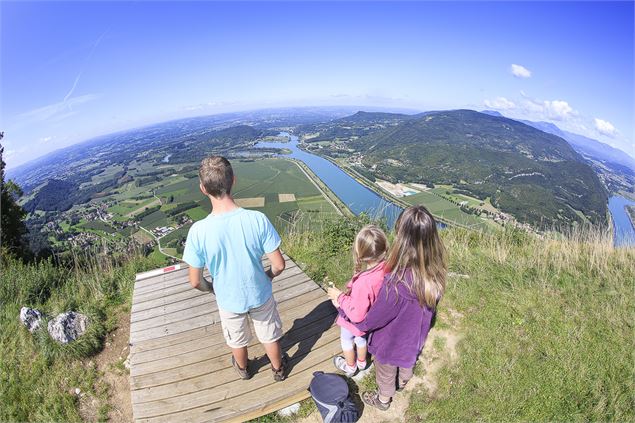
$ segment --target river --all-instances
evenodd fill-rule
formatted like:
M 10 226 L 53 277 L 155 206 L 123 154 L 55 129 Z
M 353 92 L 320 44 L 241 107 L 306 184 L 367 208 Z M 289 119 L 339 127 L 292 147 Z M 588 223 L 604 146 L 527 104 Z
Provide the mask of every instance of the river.
M 614 229 L 614 243 L 616 247 L 623 246 L 635 246 L 635 229 L 632 224 L 625 208 L 626 205 L 630 205 L 635 206 L 635 201 L 626 198 L 621 196 L 612 196 L 609 200 L 608 206 L 612 217 Z
M 323 158 L 304 151 L 298 148 L 298 137 L 284 132 L 279 135 L 291 138 L 288 143 L 270 142 L 260 142 L 256 144 L 256 148 L 284 148 L 290 150 L 292 154 L 287 154 L 283 156 L 300 160 L 306 164 L 355 214 L 364 212 L 373 217 L 385 217 L 388 225 L 391 228 L 402 209 L 396 205 L 385 200 L 374 192 L 358 182 L 337 166 Z
M 309 153 L 298 148 L 298 137 L 282 131 L 279 135 L 291 138 L 289 143 L 272 142 L 258 142 L 255 147 L 260 148 L 286 148 L 292 153 L 283 155 L 303 161 L 355 214 L 365 212 L 374 217 L 385 217 L 389 227 L 392 227 L 402 208 L 385 200 L 374 192 L 358 182 L 330 161 L 316 155 Z M 614 228 L 614 240 L 615 246 L 635 246 L 635 230 L 631 223 L 624 206 L 628 204 L 635 205 L 635 201 L 619 196 L 611 196 L 608 206 L 612 216 Z

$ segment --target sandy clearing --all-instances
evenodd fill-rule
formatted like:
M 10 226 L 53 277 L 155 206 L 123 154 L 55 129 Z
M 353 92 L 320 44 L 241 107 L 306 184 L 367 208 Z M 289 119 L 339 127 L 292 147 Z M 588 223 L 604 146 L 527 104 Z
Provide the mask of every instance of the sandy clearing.
M 280 204 L 281 203 L 297 201 L 296 200 L 295 194 L 291 193 L 287 193 L 285 194 L 278 194 Z
M 264 207 L 265 203 L 265 198 L 263 197 L 255 197 L 253 198 L 245 198 L 235 199 L 235 202 L 241 207 L 253 208 L 257 208 Z

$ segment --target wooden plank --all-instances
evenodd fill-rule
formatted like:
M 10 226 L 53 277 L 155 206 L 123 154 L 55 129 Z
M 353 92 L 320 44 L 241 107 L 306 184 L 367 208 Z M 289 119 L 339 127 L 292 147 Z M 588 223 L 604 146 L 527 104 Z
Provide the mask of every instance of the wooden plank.
M 145 363 L 157 360 L 169 358 L 173 356 L 181 356 L 184 351 L 195 351 L 201 349 L 208 348 L 213 345 L 217 345 L 224 342 L 224 338 L 213 336 L 215 332 L 209 331 L 207 336 L 199 337 L 195 339 L 150 350 L 141 350 L 138 348 L 134 348 L 131 355 L 131 363 L 134 365 L 138 363 Z M 291 319 L 295 319 L 300 311 L 305 313 L 305 310 L 316 305 L 325 298 L 325 294 L 320 288 L 305 294 L 280 303 L 278 303 L 278 309 L 284 324 Z
M 160 307 L 171 303 L 170 300 L 174 300 L 173 302 L 181 302 L 184 298 L 188 298 L 184 293 L 191 291 L 200 295 L 209 295 L 209 292 L 202 292 L 192 288 L 186 280 L 183 280 L 182 284 L 164 291 L 157 291 L 152 293 L 151 296 L 146 295 L 140 298 L 133 296 L 132 311 L 133 315 L 139 311 L 148 310 L 155 307 Z M 296 267 L 288 271 L 286 271 L 272 280 L 274 291 L 287 280 L 294 276 L 303 275 L 308 280 L 309 278 L 298 268 Z
M 269 391 L 273 389 L 278 385 L 289 394 L 298 389 L 306 389 L 307 384 L 305 379 L 300 377 L 306 375 L 306 371 L 313 371 L 315 365 L 322 363 L 341 350 L 338 342 L 332 342 L 339 337 L 339 330 L 334 326 L 330 331 L 324 334 L 320 340 L 324 339 L 321 344 L 310 351 L 299 351 L 296 345 L 290 351 L 293 355 L 289 362 L 292 368 L 287 380 L 277 384 L 273 381 L 271 373 L 268 367 L 263 368 L 248 381 L 238 380 L 232 367 L 222 370 L 224 383 L 211 389 L 205 389 L 189 394 L 147 403 L 133 403 L 134 416 L 141 419 L 156 417 L 195 410 L 200 407 L 211 408 L 217 403 L 224 409 L 230 409 L 245 400 L 244 395 L 265 388 L 254 395 L 250 395 L 251 402 L 259 398 L 256 403 L 269 396 Z M 189 420 L 191 412 L 177 415 L 180 421 Z M 229 354 L 223 360 L 228 363 Z M 222 372 L 218 371 L 218 380 Z M 172 415 L 171 420 L 177 416 Z M 243 397 L 238 399 L 233 397 Z
M 187 281 L 187 267 L 181 270 L 136 281 L 131 316 L 131 391 L 134 417 L 137 421 L 158 422 L 186 421 L 190 422 L 229 421 L 243 421 L 264 415 L 308 397 L 307 387 L 314 371 L 331 369 L 332 356 L 340 352 L 339 329 L 334 324 L 337 314 L 320 287 L 306 276 L 288 256 L 284 255 L 287 268 L 273 283 L 274 294 L 283 323 L 284 336 L 281 340 L 282 349 L 290 355 L 290 373 L 286 381 L 275 383 L 272 377 L 264 350 L 254 336 L 250 345 L 250 356 L 261 355 L 256 361 L 256 373 L 250 381 L 239 380 L 232 366 L 230 349 L 226 347 L 219 321 L 217 304 L 213 295 L 191 289 Z M 266 257 L 262 266 L 269 266 Z
M 161 275 L 152 277 L 135 282 L 135 289 L 150 287 L 154 286 L 157 282 L 175 280 L 185 275 L 186 279 L 189 271 L 189 265 L 184 262 L 180 263 L 181 269 Z M 285 260 L 286 267 L 296 266 L 296 263 L 285 254 L 283 252 L 283 257 Z M 262 260 L 263 267 L 268 267 L 270 263 L 266 255 Z M 205 268 L 204 272 L 204 276 L 209 276 L 209 272 Z
M 188 302 L 184 305 L 182 301 L 175 304 L 173 307 L 179 309 L 171 312 L 166 312 L 166 308 L 170 306 L 156 307 L 160 310 L 153 309 L 145 310 L 146 314 L 151 316 L 144 319 L 134 319 L 135 313 L 131 317 L 131 331 L 135 332 L 173 322 L 197 317 L 218 310 L 218 306 L 211 296 L 205 301 L 195 299 Z M 305 282 L 310 281 L 304 273 L 294 275 L 287 275 L 288 277 L 277 281 L 273 284 L 272 288 L 277 292 Z M 187 289 L 192 289 L 189 285 Z M 150 314 L 154 310 L 154 315 Z M 190 305 L 183 309 L 180 308 Z
M 243 414 L 238 417 L 231 418 L 227 420 L 222 420 L 223 422 L 230 423 L 240 423 L 258 418 L 290 406 L 294 404 L 309 398 L 311 395 L 307 388 L 293 395 L 291 395 L 279 401 L 264 406 Z
M 180 355 L 156 356 L 154 360 L 140 361 L 135 357 L 131 359 L 134 364 L 130 372 L 132 376 L 137 376 L 170 370 L 214 358 L 229 351 L 226 346 L 219 325 L 217 330 L 209 336 L 214 341 L 209 341 L 207 347 L 200 348 L 197 346 L 191 350 L 185 350 L 180 343 Z M 311 336 L 319 331 L 323 332 L 331 326 L 337 315 L 320 301 L 314 308 L 314 312 L 310 318 L 305 317 L 300 307 L 296 308 L 283 323 L 284 335 L 282 340 L 295 339 L 299 336 Z M 250 345 L 260 344 L 254 335 Z M 296 334 L 298 330 L 303 330 L 303 334 Z
M 197 319 L 189 323 L 178 322 L 164 329 L 158 328 L 140 332 L 131 332 L 131 342 L 133 345 L 143 341 L 147 341 L 151 340 L 156 341 L 161 345 L 161 338 L 166 338 L 169 336 L 195 329 L 204 327 L 213 326 L 213 323 L 205 322 L 201 319 Z M 316 289 L 315 284 L 309 280 L 302 283 L 283 290 L 274 295 L 278 303 L 294 297 Z M 165 340 L 168 344 L 172 342 L 172 338 Z M 208 327 L 205 332 L 210 331 Z
M 160 275 L 153 278 L 135 282 L 134 294 L 137 295 L 152 293 L 158 290 L 170 288 L 176 285 L 180 285 L 182 281 L 189 284 L 188 273 L 187 271 L 178 271 L 165 275 Z M 299 268 L 295 263 L 290 260 L 285 263 L 285 269 L 283 273 L 293 270 Z M 204 268 L 203 276 L 209 280 L 211 280 L 210 272 Z M 142 286 L 136 286 L 142 282 L 146 283 Z M 152 283 L 147 283 L 150 281 L 155 281 Z
M 230 363 L 230 350 L 226 348 L 218 348 L 214 350 L 205 350 L 197 352 L 201 357 L 195 357 L 197 366 L 196 373 L 189 373 L 190 377 L 186 379 L 179 377 L 161 385 L 145 386 L 141 388 L 132 390 L 132 400 L 138 404 L 165 399 L 215 387 L 236 379 L 236 374 Z M 281 348 L 289 353 L 302 354 L 331 341 L 339 336 L 339 330 L 332 331 L 335 314 L 318 321 L 313 327 L 307 327 L 289 332 L 281 341 Z M 174 371 L 180 363 L 173 362 L 168 364 L 173 367 L 153 373 L 161 378 L 154 380 L 154 384 L 159 380 L 168 380 L 164 373 Z M 264 351 L 257 341 L 250 345 L 252 357 L 254 352 L 264 355 Z M 138 382 L 141 378 L 133 375 L 134 383 Z M 150 381 L 152 377 L 146 377 L 144 381 Z M 260 361 L 267 361 L 262 357 Z M 179 367 L 190 366 L 186 364 Z

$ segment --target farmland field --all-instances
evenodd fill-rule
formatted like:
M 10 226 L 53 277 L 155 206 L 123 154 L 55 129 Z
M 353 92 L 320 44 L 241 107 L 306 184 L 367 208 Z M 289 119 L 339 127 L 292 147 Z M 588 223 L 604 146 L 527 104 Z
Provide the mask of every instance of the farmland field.
M 485 220 L 473 215 L 463 212 L 458 206 L 443 198 L 430 192 L 425 191 L 414 195 L 403 197 L 402 199 L 412 205 L 424 205 L 433 214 L 447 219 L 460 224 L 472 227 L 485 229 L 490 226 Z

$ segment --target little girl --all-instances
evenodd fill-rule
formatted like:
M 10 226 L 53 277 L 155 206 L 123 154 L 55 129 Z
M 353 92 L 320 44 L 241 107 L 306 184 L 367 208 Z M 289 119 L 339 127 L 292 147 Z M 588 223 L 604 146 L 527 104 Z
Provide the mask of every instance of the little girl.
M 401 391 L 413 375 L 413 368 L 425 342 L 437 304 L 444 293 L 447 268 L 445 248 L 438 234 L 435 219 L 424 206 L 412 206 L 402 212 L 395 225 L 396 236 L 386 261 L 387 275 L 375 302 L 370 309 L 363 321 L 355 324 L 359 330 L 370 332 L 369 351 L 374 357 L 376 369 L 376 381 L 380 390 L 362 393 L 364 403 L 386 411 L 395 392 Z M 341 315 L 346 310 L 339 310 Z
M 385 276 L 384 261 L 387 249 L 387 240 L 383 231 L 375 225 L 367 225 L 360 230 L 355 239 L 353 247 L 353 256 L 355 264 L 355 273 L 352 279 L 347 283 L 347 290 L 344 294 L 337 288 L 328 288 L 328 294 L 335 306 L 340 308 L 350 321 L 345 320 L 342 316 L 338 318 L 337 323 L 341 328 L 341 343 L 344 356 L 336 356 L 333 361 L 336 368 L 344 372 L 349 376 L 354 375 L 358 369 L 366 369 L 366 357 L 367 353 L 365 333 L 354 326 L 351 322 L 358 322 L 363 321 L 371 305 L 375 300 Z M 354 348 L 354 343 L 357 348 L 357 355 Z

